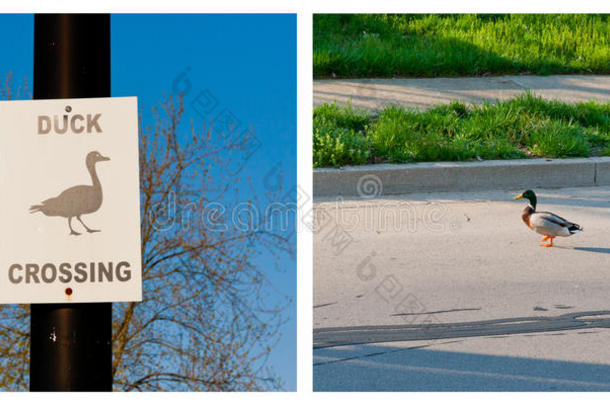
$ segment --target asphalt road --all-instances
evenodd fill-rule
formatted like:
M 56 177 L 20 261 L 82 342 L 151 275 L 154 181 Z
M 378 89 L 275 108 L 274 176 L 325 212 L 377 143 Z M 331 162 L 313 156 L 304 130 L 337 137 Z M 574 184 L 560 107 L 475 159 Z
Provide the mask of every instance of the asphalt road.
M 344 105 L 348 103 L 355 107 L 373 111 L 383 109 L 386 105 L 394 104 L 422 109 L 426 109 L 438 104 L 458 100 L 468 103 L 480 104 L 485 101 L 490 102 L 511 98 L 529 90 L 544 98 L 560 100 L 566 102 L 579 102 L 593 99 L 603 102 L 610 102 L 610 75 L 563 75 L 535 76 L 521 75 L 519 76 L 502 76 L 451 78 L 389 79 L 316 80 L 313 87 L 314 97 L 314 106 L 334 102 Z
M 584 232 L 568 238 L 556 238 L 553 248 L 540 247 L 540 237 L 521 223 L 520 213 L 526 202 L 511 200 L 520 190 L 462 193 L 412 194 L 383 199 L 333 201 L 329 199 L 315 201 L 314 273 L 314 390 L 610 390 L 610 332 L 610 239 L 610 186 L 568 189 L 537 190 L 539 209 L 551 211 L 584 226 Z

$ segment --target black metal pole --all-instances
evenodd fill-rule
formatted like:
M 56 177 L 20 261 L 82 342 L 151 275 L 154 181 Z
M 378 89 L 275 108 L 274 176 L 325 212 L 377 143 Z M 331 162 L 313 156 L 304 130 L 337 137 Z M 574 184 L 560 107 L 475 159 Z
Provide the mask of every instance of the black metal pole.
M 30 391 L 112 391 L 112 303 L 96 303 L 91 304 L 32 304 L 31 309 Z M 34 99 L 105 97 L 110 97 L 110 15 L 61 15 L 43 14 L 34 16 Z

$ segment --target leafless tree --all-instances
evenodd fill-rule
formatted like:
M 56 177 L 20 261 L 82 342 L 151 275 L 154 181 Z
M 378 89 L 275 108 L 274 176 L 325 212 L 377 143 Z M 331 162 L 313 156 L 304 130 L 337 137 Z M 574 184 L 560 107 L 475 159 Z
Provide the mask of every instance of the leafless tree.
M 276 258 L 285 255 L 294 255 L 294 243 L 286 229 L 269 226 L 274 216 L 290 215 L 290 205 L 282 202 L 286 194 L 282 187 L 275 187 L 260 195 L 250 181 L 227 169 L 237 160 L 246 157 L 254 139 L 253 131 L 240 134 L 214 131 L 212 125 L 182 124 L 183 108 L 182 96 L 166 96 L 152 111 L 151 126 L 144 125 L 140 116 L 140 169 L 143 301 L 136 303 L 114 303 L 113 308 L 113 363 L 114 389 L 119 391 L 180 390 L 265 390 L 281 388 L 281 379 L 266 366 L 266 358 L 280 338 L 279 327 L 286 321 L 287 309 L 293 299 L 274 289 L 267 276 L 270 271 L 283 271 L 275 267 L 262 269 L 254 264 L 262 250 Z M 0 390 L 23 390 L 28 388 L 29 336 L 29 305 L 6 305 L 0 307 Z M 0 95 L 7 100 L 15 94 L 9 76 Z M 245 183 L 247 190 L 240 190 Z
M 7 100 L 16 99 L 31 98 L 30 89 L 26 78 L 25 77 L 23 85 L 17 86 L 14 84 L 12 71 L 4 76 L 3 83 L 0 84 L 0 100 Z

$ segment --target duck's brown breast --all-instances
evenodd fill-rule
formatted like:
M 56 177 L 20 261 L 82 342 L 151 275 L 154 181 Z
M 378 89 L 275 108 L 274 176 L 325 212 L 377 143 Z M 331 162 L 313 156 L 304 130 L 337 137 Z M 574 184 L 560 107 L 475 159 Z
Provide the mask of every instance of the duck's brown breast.
M 533 229 L 533 228 L 530 223 L 530 217 L 533 212 L 535 212 L 533 208 L 532 207 L 528 205 L 523 211 L 521 216 L 524 223 L 531 229 Z

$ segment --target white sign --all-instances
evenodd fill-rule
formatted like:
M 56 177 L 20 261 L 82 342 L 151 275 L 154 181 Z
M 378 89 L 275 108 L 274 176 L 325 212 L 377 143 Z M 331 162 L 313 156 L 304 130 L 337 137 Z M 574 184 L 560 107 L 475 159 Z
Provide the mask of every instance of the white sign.
M 0 101 L 0 303 L 43 303 L 141 301 L 141 263 L 137 97 L 18 101 Z

